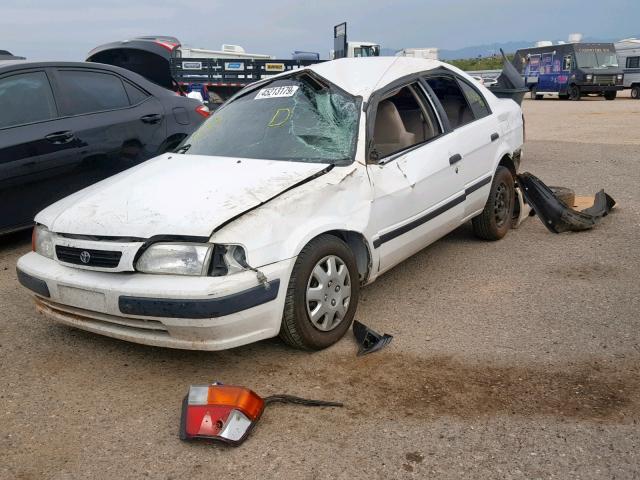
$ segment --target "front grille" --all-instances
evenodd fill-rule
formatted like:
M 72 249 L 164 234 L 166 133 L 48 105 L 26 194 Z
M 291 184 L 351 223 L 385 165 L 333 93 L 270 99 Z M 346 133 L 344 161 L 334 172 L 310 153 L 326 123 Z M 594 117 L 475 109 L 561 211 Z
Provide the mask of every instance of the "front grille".
M 602 85 L 611 84 L 615 83 L 615 75 L 594 75 L 593 79 L 593 83 Z
M 123 252 L 117 251 L 111 251 L 87 249 L 56 245 L 56 253 L 58 260 L 67 263 L 102 268 L 114 268 L 118 266 Z

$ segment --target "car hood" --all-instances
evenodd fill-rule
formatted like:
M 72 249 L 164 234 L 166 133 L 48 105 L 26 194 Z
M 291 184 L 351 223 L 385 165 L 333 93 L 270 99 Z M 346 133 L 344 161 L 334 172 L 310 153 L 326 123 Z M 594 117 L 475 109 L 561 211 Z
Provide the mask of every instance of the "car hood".
M 210 236 L 212 231 L 227 221 L 267 201 L 281 193 L 329 169 L 328 164 L 190 155 L 164 154 L 80 191 L 49 206 L 37 215 L 35 221 L 58 233 L 99 236 L 148 238 L 157 235 Z

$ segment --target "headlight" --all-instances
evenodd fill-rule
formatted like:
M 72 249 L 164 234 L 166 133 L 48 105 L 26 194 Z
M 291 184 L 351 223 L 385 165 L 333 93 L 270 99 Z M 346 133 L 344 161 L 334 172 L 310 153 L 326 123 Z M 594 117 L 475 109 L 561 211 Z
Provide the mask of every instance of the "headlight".
M 32 236 L 32 248 L 35 252 L 52 259 L 54 258 L 53 234 L 43 225 L 35 225 Z
M 136 263 L 136 270 L 146 273 L 153 273 L 187 275 L 198 276 L 207 274 L 210 259 L 213 249 L 213 244 L 178 243 L 156 243 L 147 248 Z
M 211 276 L 222 276 L 239 272 L 250 268 L 247 263 L 244 249 L 239 245 L 222 245 L 216 244 L 214 250 L 210 272 Z
M 623 74 L 618 74 L 617 77 L 618 80 L 622 80 L 623 78 Z
M 589 81 L 591 81 L 593 77 L 593 75 L 591 74 L 587 74 L 586 76 L 586 80 Z

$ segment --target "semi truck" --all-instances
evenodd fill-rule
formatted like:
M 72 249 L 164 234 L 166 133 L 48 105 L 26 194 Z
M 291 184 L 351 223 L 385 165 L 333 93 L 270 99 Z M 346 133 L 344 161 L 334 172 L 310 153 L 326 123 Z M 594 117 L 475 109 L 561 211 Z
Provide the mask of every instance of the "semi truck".
M 182 94 L 194 88 L 198 90 L 205 89 L 209 99 L 206 103 L 213 110 L 248 84 L 281 73 L 302 68 L 321 61 L 318 53 L 294 51 L 291 59 L 276 59 L 270 55 L 248 53 L 240 46 L 223 44 L 221 50 L 213 50 L 183 46 L 178 38 L 170 36 L 143 36 L 127 40 L 110 43 L 96 47 L 87 56 L 86 61 L 104 63 L 119 66 L 133 71 L 158 84 Z M 380 56 L 380 45 L 372 42 L 348 42 L 346 38 L 346 22 L 334 27 L 334 51 L 331 58 Z

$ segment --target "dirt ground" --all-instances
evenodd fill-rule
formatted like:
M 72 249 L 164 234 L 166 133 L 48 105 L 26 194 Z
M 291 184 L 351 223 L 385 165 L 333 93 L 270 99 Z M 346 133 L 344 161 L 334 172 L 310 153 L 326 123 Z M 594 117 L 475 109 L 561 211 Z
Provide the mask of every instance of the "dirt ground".
M 640 254 L 640 101 L 591 98 L 578 102 L 553 100 L 524 101 L 527 135 L 522 171 L 531 171 L 549 184 L 573 187 L 578 194 L 592 194 L 603 186 L 619 203 L 614 212 L 592 231 L 553 235 L 534 217 L 498 243 L 476 241 L 468 224 L 418 254 L 364 289 L 356 318 L 375 329 L 395 336 L 389 347 L 367 357 L 355 357 L 357 347 L 350 333 L 334 347 L 313 354 L 294 351 L 275 339 L 219 353 L 174 351 L 135 345 L 56 325 L 36 314 L 29 293 L 16 282 L 15 263 L 30 247 L 28 232 L 0 239 L 0 477 L 4 479 L 154 478 L 165 479 L 200 478 L 372 479 L 395 478 L 496 478 L 621 479 L 640 478 Z M 248 386 L 263 395 L 285 393 L 346 402 L 343 409 L 274 406 L 268 409 L 247 442 L 239 448 L 183 443 L 177 438 L 181 400 L 190 384 L 217 381 Z

